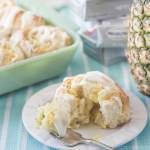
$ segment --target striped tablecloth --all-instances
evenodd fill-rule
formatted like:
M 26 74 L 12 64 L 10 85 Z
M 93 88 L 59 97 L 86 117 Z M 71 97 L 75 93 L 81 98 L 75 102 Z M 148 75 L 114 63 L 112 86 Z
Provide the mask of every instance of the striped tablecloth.
M 46 146 L 40 143 L 31 137 L 26 131 L 22 123 L 21 116 L 22 109 L 27 99 L 33 94 L 43 88 L 49 85 L 56 83 L 61 82 L 64 77 L 93 70 L 98 70 L 104 72 L 109 75 L 115 80 L 123 87 L 131 91 L 136 95 L 141 98 L 141 99 L 145 104 L 147 108 L 149 115 L 150 113 L 150 98 L 143 95 L 139 93 L 131 76 L 129 72 L 129 70 L 127 62 L 122 62 L 118 64 L 113 65 L 107 68 L 85 55 L 82 51 L 78 51 L 75 56 L 72 62 L 68 68 L 65 73 L 60 76 L 47 81 L 42 82 L 32 86 L 18 90 L 7 95 L 1 96 L 0 97 L 0 150 L 55 150 L 52 148 L 46 147 Z M 135 139 L 129 143 L 118 148 L 118 150 L 149 150 L 150 148 L 150 119 L 149 117 L 149 122 L 147 126 L 143 132 Z

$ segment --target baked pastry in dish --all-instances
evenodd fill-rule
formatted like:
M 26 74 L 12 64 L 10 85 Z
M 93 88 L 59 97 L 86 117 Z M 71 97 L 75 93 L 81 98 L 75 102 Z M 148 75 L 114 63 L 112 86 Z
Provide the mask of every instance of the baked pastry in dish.
M 0 44 L 0 57 L 0 66 L 1 66 L 12 63 L 16 61 L 28 58 L 37 55 L 44 53 L 53 51 L 67 46 L 72 44 L 72 39 L 68 33 L 66 33 L 63 29 L 51 25 L 47 25 L 46 21 L 41 17 L 36 15 L 29 11 L 27 11 L 15 5 L 15 3 L 8 0 L 7 0 L 0 3 Z
M 114 128 L 127 122 L 130 118 L 130 111 L 129 98 L 121 88 L 111 79 L 102 73 L 97 71 L 92 71 L 94 72 L 89 72 L 85 74 L 81 74 L 76 76 L 70 77 L 65 78 L 63 82 L 57 89 L 52 102 L 48 103 L 45 105 L 40 107 L 38 112 L 37 121 L 40 127 L 45 128 L 50 131 L 53 130 L 57 132 L 60 136 L 64 136 L 66 132 L 67 128 L 78 128 L 82 125 L 93 123 L 97 125 L 101 128 Z
M 40 54 L 47 52 L 53 51 L 64 47 L 68 45 L 71 45 L 71 37 L 62 29 L 58 27 L 54 27 L 46 25 L 42 25 L 44 26 L 40 26 L 33 28 L 31 28 L 27 33 L 25 39 L 20 42 L 20 46 L 27 57 L 29 57 Z
M 0 66 L 10 64 L 17 61 L 24 59 L 25 59 L 23 52 L 17 47 L 15 47 L 8 42 L 8 41 L 4 39 L 0 41 Z

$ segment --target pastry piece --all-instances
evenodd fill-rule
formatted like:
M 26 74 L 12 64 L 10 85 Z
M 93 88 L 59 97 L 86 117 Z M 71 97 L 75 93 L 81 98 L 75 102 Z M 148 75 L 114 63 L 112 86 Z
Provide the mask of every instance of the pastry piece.
M 35 27 L 40 26 L 46 24 L 46 23 L 42 17 L 34 15 L 32 12 L 28 11 L 25 11 L 21 10 L 23 11 L 19 13 L 16 17 L 14 24 L 14 30 L 21 30 L 25 32 L 29 30 L 29 29 L 33 29 Z
M 114 128 L 127 122 L 130 118 L 130 113 L 129 98 L 125 93 L 115 82 L 105 75 L 99 72 L 96 71 L 92 72 L 88 72 L 88 73 L 66 78 L 56 91 L 54 98 L 51 103 L 46 104 L 46 105 L 39 108 L 39 112 L 37 117 L 38 123 L 40 126 L 45 128 L 49 130 L 53 130 L 57 132 L 60 136 L 64 136 L 66 132 L 67 128 L 78 128 L 82 125 L 93 123 L 97 125 L 102 128 Z M 69 117 L 62 117 L 63 112 Z M 66 98 L 67 94 L 67 101 L 64 97 Z M 66 109 L 69 110 L 66 113 Z M 49 115 L 52 119 L 49 119 Z
M 26 35 L 26 39 L 20 43 L 21 47 L 27 57 L 29 57 L 41 54 L 47 52 L 53 51 L 66 46 L 70 45 L 72 42 L 71 37 L 64 31 L 60 28 L 46 25 L 41 26 L 35 27 L 30 29 Z
M 20 45 L 20 44 L 24 39 L 25 41 L 24 31 L 20 30 L 15 30 L 17 31 L 13 32 L 8 41 L 9 41 L 10 44 L 14 47 L 19 47 L 21 50 Z
M 23 9 L 14 5 L 13 2 L 7 1 L 0 4 L 1 11 L 0 9 L 0 26 L 3 32 L 7 32 L 7 35 L 11 34 L 11 33 L 16 31 L 17 30 L 21 30 L 25 32 L 26 31 L 36 26 L 44 25 L 45 23 L 44 19 L 42 17 L 34 15 L 32 12 L 23 10 Z
M 0 40 L 4 38 L 9 38 L 9 37 L 11 34 L 13 30 L 14 24 L 16 17 L 21 11 L 22 10 L 18 7 L 12 6 L 14 7 L 7 7 L 1 10 L 0 15 Z
M 93 120 L 95 124 L 99 125 L 103 128 L 114 128 L 120 125 L 129 120 L 130 112 L 128 97 L 121 88 L 117 85 L 112 85 L 112 86 L 105 88 L 98 93 L 98 100 L 99 106 L 93 109 L 94 113 L 92 112 L 93 113 L 92 120 Z
M 64 135 L 66 132 L 67 127 L 68 129 L 69 120 L 71 115 L 71 111 L 74 100 L 74 96 L 67 94 L 62 94 L 60 93 L 54 97 L 54 101 L 53 102 L 49 104 L 49 103 L 44 106 L 40 107 L 39 112 L 40 112 L 37 120 L 38 124 L 42 124 L 43 127 L 46 128 L 51 131 L 52 130 L 53 130 L 60 133 L 62 135 Z M 60 100 L 61 97 L 61 102 Z
M 10 64 L 19 60 L 21 60 L 25 58 L 23 53 L 22 52 L 19 47 L 15 46 L 17 47 L 13 47 L 7 40 L 3 39 L 0 43 L 0 66 L 1 66 L 5 65 Z

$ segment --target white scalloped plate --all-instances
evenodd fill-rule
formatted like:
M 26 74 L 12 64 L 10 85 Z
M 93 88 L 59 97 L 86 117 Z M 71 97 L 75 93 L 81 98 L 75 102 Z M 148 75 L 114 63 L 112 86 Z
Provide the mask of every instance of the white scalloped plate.
M 120 127 L 113 129 L 100 129 L 99 127 L 92 125 L 81 127 L 80 129 L 76 130 L 81 133 L 84 137 L 91 138 L 97 138 L 102 142 L 114 148 L 115 148 L 126 143 L 130 141 L 140 134 L 145 127 L 147 122 L 147 112 L 145 107 L 141 100 L 140 100 L 135 96 L 129 92 L 127 92 L 130 98 L 130 103 L 132 111 L 132 119 L 127 123 Z M 29 133 L 29 134 L 40 142 L 48 146 L 53 147 L 58 149 L 73 150 L 86 150 L 90 149 L 94 150 L 98 150 L 98 147 L 90 145 L 79 145 L 73 148 L 70 148 L 65 146 L 58 140 L 52 136 L 50 135 L 48 131 L 42 129 L 38 129 L 35 120 L 37 112 L 37 108 L 42 105 L 52 100 L 52 98 L 58 85 L 55 84 L 48 87 L 38 92 L 31 97 L 26 103 L 23 109 L 22 116 L 23 123 L 26 129 Z

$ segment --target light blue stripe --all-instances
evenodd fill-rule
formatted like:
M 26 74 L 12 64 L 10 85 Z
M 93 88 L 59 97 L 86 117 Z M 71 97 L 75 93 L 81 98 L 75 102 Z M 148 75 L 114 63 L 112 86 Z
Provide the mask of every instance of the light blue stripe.
M 6 100 L 6 105 L 5 109 L 4 114 L 2 125 L 1 131 L 0 144 L 0 148 L 1 150 L 5 150 L 6 144 L 7 139 L 8 129 L 10 118 L 11 111 L 12 105 L 12 94 L 9 94 L 9 95 Z
M 2 133 L 1 129 L 2 131 L 2 127 L 4 116 L 4 114 L 6 106 L 6 99 L 9 97 L 7 96 L 1 96 L 0 99 L 0 138 L 1 136 L 1 131 Z
M 13 99 L 12 100 L 12 108 L 10 117 L 10 121 L 8 130 L 8 134 L 7 136 L 9 140 L 7 140 L 6 147 L 7 150 L 16 150 L 16 146 L 20 143 L 17 142 L 19 142 L 21 127 L 22 120 L 21 119 L 21 114 L 22 108 L 24 104 L 25 100 L 26 92 L 26 90 L 25 89 L 21 90 L 18 94 L 18 92 L 14 92 L 12 95 Z

